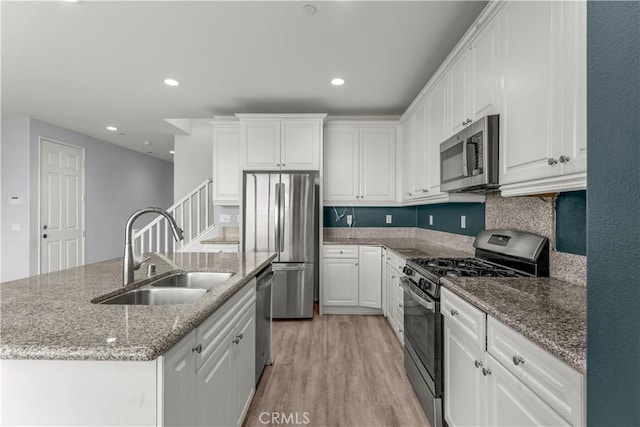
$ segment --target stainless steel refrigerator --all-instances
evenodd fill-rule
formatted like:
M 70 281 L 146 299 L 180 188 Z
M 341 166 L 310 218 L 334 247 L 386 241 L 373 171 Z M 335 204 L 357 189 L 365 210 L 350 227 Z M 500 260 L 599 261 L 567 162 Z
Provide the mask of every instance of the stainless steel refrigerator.
M 316 280 L 316 264 L 318 245 L 317 218 L 318 204 L 316 190 L 319 175 L 315 173 L 294 173 L 244 172 L 243 247 L 245 252 L 277 252 L 278 256 L 273 263 L 273 275 L 272 314 L 273 318 L 313 318 L 314 289 Z

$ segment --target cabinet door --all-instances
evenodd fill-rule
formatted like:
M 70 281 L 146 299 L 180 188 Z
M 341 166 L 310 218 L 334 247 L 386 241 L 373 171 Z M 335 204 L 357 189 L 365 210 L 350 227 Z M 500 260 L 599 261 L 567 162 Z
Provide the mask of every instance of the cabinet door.
M 381 247 L 377 247 L 359 246 L 359 294 L 358 298 L 360 306 L 372 308 L 382 308 L 382 252 Z
M 395 288 L 398 274 L 393 270 L 389 263 L 387 264 L 385 273 L 386 277 L 386 287 L 385 291 L 386 295 L 386 306 L 385 310 L 387 319 L 393 330 L 395 331 L 395 317 L 394 313 L 395 295 Z
M 256 307 L 254 302 L 242 317 L 236 330 L 236 342 L 234 352 L 234 361 L 237 378 L 236 384 L 237 392 L 235 399 L 236 405 L 236 414 L 235 425 L 241 426 L 244 418 L 248 410 L 255 391 L 255 370 L 256 360 L 255 356 L 256 330 L 255 313 Z
M 501 185 L 560 175 L 562 166 L 558 163 L 550 165 L 549 161 L 554 158 L 555 146 L 562 143 L 562 134 L 561 129 L 562 113 L 559 102 L 563 96 L 557 76 L 559 47 L 561 39 L 559 31 L 560 10 L 562 2 L 547 2 L 508 2 L 503 10 L 501 46 L 503 53 L 504 88 L 502 92 L 500 133 Z
M 401 182 L 401 200 L 406 201 L 411 200 L 413 193 L 413 166 L 414 130 L 414 119 L 413 115 L 409 115 L 401 124 L 402 143 L 401 148 L 401 167 L 402 167 L 400 176 Z
M 449 426 L 469 426 L 492 425 L 486 423 L 486 409 L 487 405 L 486 388 L 486 381 L 482 372 L 484 356 L 484 349 L 480 348 L 455 326 L 448 318 L 444 321 L 444 417 Z
M 450 124 L 447 137 L 458 132 L 468 125 L 468 120 L 470 120 L 470 114 L 468 110 L 469 98 L 469 53 L 466 49 L 457 60 L 453 64 L 448 74 L 449 78 L 449 87 L 450 101 L 449 106 L 450 118 Z
M 281 125 L 280 120 L 246 120 L 242 122 L 243 140 L 243 158 L 244 168 L 249 170 L 254 169 L 272 170 L 276 169 L 280 169 L 280 139 Z
M 325 258 L 323 261 L 323 291 L 324 305 L 329 306 L 358 306 L 358 259 L 329 259 Z
M 281 126 L 281 159 L 282 169 L 287 170 L 319 170 L 320 158 L 320 122 L 312 120 L 283 120 Z
M 491 356 L 487 354 L 486 361 L 487 368 L 491 373 L 487 375 L 488 393 L 488 419 L 485 425 L 498 426 L 569 426 L 570 424 L 559 415 L 550 407 Z M 445 391 L 447 386 L 445 382 Z
M 486 115 L 494 114 L 498 114 L 498 104 L 499 82 L 500 75 L 499 70 L 498 23 L 499 19 L 493 19 L 487 26 L 471 43 L 470 58 L 471 63 L 470 72 L 470 95 L 469 99 L 472 117 L 474 121 Z
M 413 198 L 422 198 L 428 196 L 429 184 L 429 156 L 427 126 L 427 106 L 425 101 L 420 103 L 413 115 L 414 123 L 413 155 L 412 156 L 413 166 L 412 170 L 413 174 L 413 189 L 412 187 Z
M 563 12 L 563 31 L 565 43 L 563 45 L 564 72 L 565 106 L 565 130 L 563 147 L 558 153 L 558 158 L 562 156 L 570 158 L 562 164 L 563 174 L 581 173 L 586 171 L 586 154 L 587 150 L 586 141 L 586 1 L 562 2 Z
M 429 149 L 429 197 L 440 194 L 440 144 L 444 142 L 447 137 L 447 118 L 446 114 L 447 108 L 447 101 L 446 80 L 444 79 L 434 85 L 433 88 L 427 96 L 428 116 L 428 124 L 427 128 Z
M 213 200 L 220 202 L 231 202 L 238 203 L 240 199 L 241 172 L 240 159 L 241 144 L 240 137 L 240 124 L 234 126 L 214 127 L 213 158 L 213 167 L 214 171 L 213 186 Z
M 202 425 L 195 419 L 195 410 L 197 405 L 196 382 L 196 359 L 192 350 L 196 345 L 196 331 L 194 330 L 164 355 L 164 425 L 169 426 L 191 426 Z
M 229 426 L 234 425 L 236 418 L 236 395 L 231 391 L 235 390 L 235 374 L 233 360 L 233 340 L 235 336 L 235 331 L 231 330 L 220 340 L 218 346 L 207 360 L 205 360 L 196 375 L 197 379 L 197 404 L 195 410 L 196 426 Z
M 347 128 L 327 128 L 325 132 L 324 153 L 324 196 L 325 202 L 355 202 L 359 201 L 360 172 L 359 127 L 349 127 Z
M 361 128 L 361 157 L 362 171 L 360 199 L 365 202 L 391 202 L 395 201 L 395 170 L 396 140 L 395 142 L 396 131 L 395 127 L 370 127 L 372 128 Z

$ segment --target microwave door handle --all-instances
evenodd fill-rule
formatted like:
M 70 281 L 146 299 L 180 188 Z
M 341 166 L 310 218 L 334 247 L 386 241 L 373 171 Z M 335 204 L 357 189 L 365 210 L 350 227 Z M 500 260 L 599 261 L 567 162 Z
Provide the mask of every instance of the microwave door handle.
M 468 169 L 468 159 L 467 154 L 468 138 L 464 138 L 462 142 L 463 146 L 462 145 L 463 155 L 463 160 L 462 158 L 463 164 L 463 174 L 464 178 L 469 176 Z

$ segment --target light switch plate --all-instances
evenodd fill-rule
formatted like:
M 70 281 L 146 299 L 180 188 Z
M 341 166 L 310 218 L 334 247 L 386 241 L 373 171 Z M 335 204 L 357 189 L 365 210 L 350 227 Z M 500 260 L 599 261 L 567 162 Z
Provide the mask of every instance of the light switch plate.
M 391 224 L 392 222 L 392 215 L 386 215 L 386 224 Z
M 429 225 L 433 225 L 434 220 L 433 215 L 429 215 Z
M 221 214 L 219 217 L 220 224 L 221 223 L 229 223 L 231 222 L 231 218 L 230 215 Z
M 462 215 L 460 218 L 460 226 L 462 229 L 466 228 L 466 216 Z

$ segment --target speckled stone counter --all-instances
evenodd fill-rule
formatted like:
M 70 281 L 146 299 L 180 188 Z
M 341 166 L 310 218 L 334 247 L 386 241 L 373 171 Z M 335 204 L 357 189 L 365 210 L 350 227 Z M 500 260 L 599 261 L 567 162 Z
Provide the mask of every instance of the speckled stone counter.
M 551 278 L 462 278 L 444 277 L 442 281 L 443 285 L 475 306 L 523 335 L 582 373 L 586 373 L 586 318 L 585 287 Z
M 422 239 L 408 238 L 356 238 L 350 239 L 346 238 L 324 237 L 324 245 L 358 245 L 383 246 L 404 258 L 421 257 L 444 257 L 461 258 L 473 256 L 474 255 L 438 244 L 428 242 Z
M 237 245 L 240 243 L 238 237 L 230 239 L 226 237 L 222 236 L 221 236 L 213 238 L 204 240 L 201 241 L 202 244 L 222 244 Z
M 236 272 L 234 276 L 192 303 L 173 305 L 147 306 L 93 304 L 92 300 L 100 300 L 122 291 L 122 258 L 0 284 L 0 359 L 120 360 L 139 361 L 152 360 L 163 354 L 237 292 L 253 277 L 277 256 L 269 253 L 176 253 L 167 255 L 153 253 L 151 262 L 157 265 L 157 277 L 177 271 L 207 271 Z M 145 277 L 145 266 L 135 274 L 136 282 L 126 288 L 135 288 L 149 281 Z

